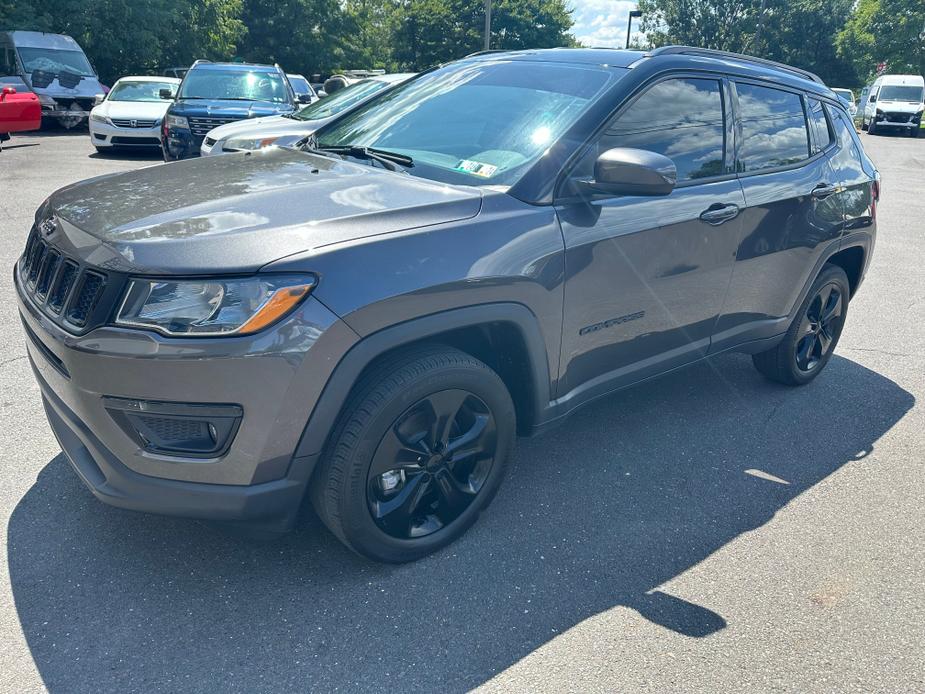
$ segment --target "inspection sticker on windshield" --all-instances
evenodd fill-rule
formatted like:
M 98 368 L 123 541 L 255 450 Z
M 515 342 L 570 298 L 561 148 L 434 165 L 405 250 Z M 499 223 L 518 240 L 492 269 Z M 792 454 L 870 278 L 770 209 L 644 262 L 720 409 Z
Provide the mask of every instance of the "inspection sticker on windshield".
M 492 176 L 497 171 L 497 167 L 489 164 L 468 160 L 461 160 L 455 167 L 456 170 L 487 178 Z

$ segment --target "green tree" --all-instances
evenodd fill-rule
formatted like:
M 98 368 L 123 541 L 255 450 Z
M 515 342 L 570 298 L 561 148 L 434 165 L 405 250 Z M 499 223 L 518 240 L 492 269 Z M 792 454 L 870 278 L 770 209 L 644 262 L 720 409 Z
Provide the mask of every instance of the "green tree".
M 652 45 L 678 44 L 747 53 L 780 61 L 815 72 L 828 83 L 839 85 L 854 84 L 857 80 L 852 62 L 840 56 L 836 47 L 836 36 L 851 15 L 853 0 L 641 0 L 639 7 L 643 14 L 643 27 Z
M 483 46 L 484 16 L 484 3 L 477 0 L 398 0 L 390 18 L 394 61 L 403 68 L 419 70 L 481 50 Z M 565 0 L 497 0 L 493 3 L 491 47 L 510 50 L 575 45 L 575 40 L 569 32 L 573 24 L 570 11 Z
M 866 82 L 875 76 L 877 65 L 882 62 L 886 63 L 888 72 L 901 73 L 925 74 L 925 5 L 919 0 L 860 0 L 837 38 L 837 48 L 841 57 L 852 62 L 858 75 Z

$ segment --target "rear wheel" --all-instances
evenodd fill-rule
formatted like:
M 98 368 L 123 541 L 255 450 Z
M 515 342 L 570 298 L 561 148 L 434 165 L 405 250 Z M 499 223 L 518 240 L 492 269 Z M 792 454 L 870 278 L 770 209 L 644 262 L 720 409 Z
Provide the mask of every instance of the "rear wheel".
M 514 408 L 507 389 L 497 374 L 481 361 L 450 347 L 437 346 L 415 349 L 384 362 L 363 380 L 343 413 L 313 481 L 309 496 L 318 514 L 327 527 L 352 550 L 373 560 L 397 563 L 412 561 L 444 547 L 463 534 L 475 521 L 499 487 L 514 439 L 515 423 Z
M 838 342 L 846 317 L 850 290 L 847 277 L 843 269 L 834 265 L 826 265 L 814 283 L 782 341 L 773 349 L 752 356 L 756 368 L 769 379 L 789 385 L 803 385 L 814 379 L 827 364 Z

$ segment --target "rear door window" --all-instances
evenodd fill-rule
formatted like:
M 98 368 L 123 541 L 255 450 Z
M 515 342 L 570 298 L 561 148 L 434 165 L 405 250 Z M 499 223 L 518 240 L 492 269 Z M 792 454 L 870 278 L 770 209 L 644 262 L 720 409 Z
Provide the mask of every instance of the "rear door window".
M 633 102 L 608 126 L 595 152 L 595 156 L 607 149 L 621 147 L 641 149 L 655 152 L 668 157 L 675 163 L 679 182 L 721 175 L 724 171 L 725 134 L 723 97 L 720 81 L 711 79 L 686 78 L 665 80 L 654 85 Z
M 814 154 L 825 149 L 832 143 L 833 139 L 831 131 L 821 102 L 814 99 L 808 99 L 808 114 L 814 137 L 813 140 L 812 150 Z
M 740 144 L 737 155 L 737 167 L 740 172 L 755 172 L 793 165 L 810 158 L 809 135 L 801 98 L 797 93 L 745 83 L 735 83 L 738 97 L 738 114 L 741 130 Z

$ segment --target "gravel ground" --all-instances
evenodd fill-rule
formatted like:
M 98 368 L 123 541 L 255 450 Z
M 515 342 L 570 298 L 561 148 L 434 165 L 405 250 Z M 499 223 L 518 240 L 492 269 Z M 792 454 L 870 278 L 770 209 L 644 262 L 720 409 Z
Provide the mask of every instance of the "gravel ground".
M 410 566 L 391 567 L 368 564 L 345 550 L 308 514 L 294 534 L 268 545 L 245 541 L 198 522 L 137 515 L 96 503 L 68 467 L 45 422 L 16 315 L 10 270 L 25 241 L 34 210 L 55 188 L 87 177 L 155 164 L 159 157 L 94 155 L 86 134 L 49 133 L 16 136 L 0 155 L 0 278 L 0 528 L 7 561 L 0 563 L 0 691 L 117 692 L 340 690 L 458 691 L 479 687 L 502 691 L 925 691 L 925 483 L 923 477 L 925 370 L 925 139 L 861 136 L 884 176 L 878 245 L 868 279 L 852 306 L 841 343 L 825 374 L 807 388 L 792 390 L 765 382 L 742 355 L 720 358 L 597 403 L 549 435 L 519 443 L 511 475 L 479 524 L 451 549 Z

